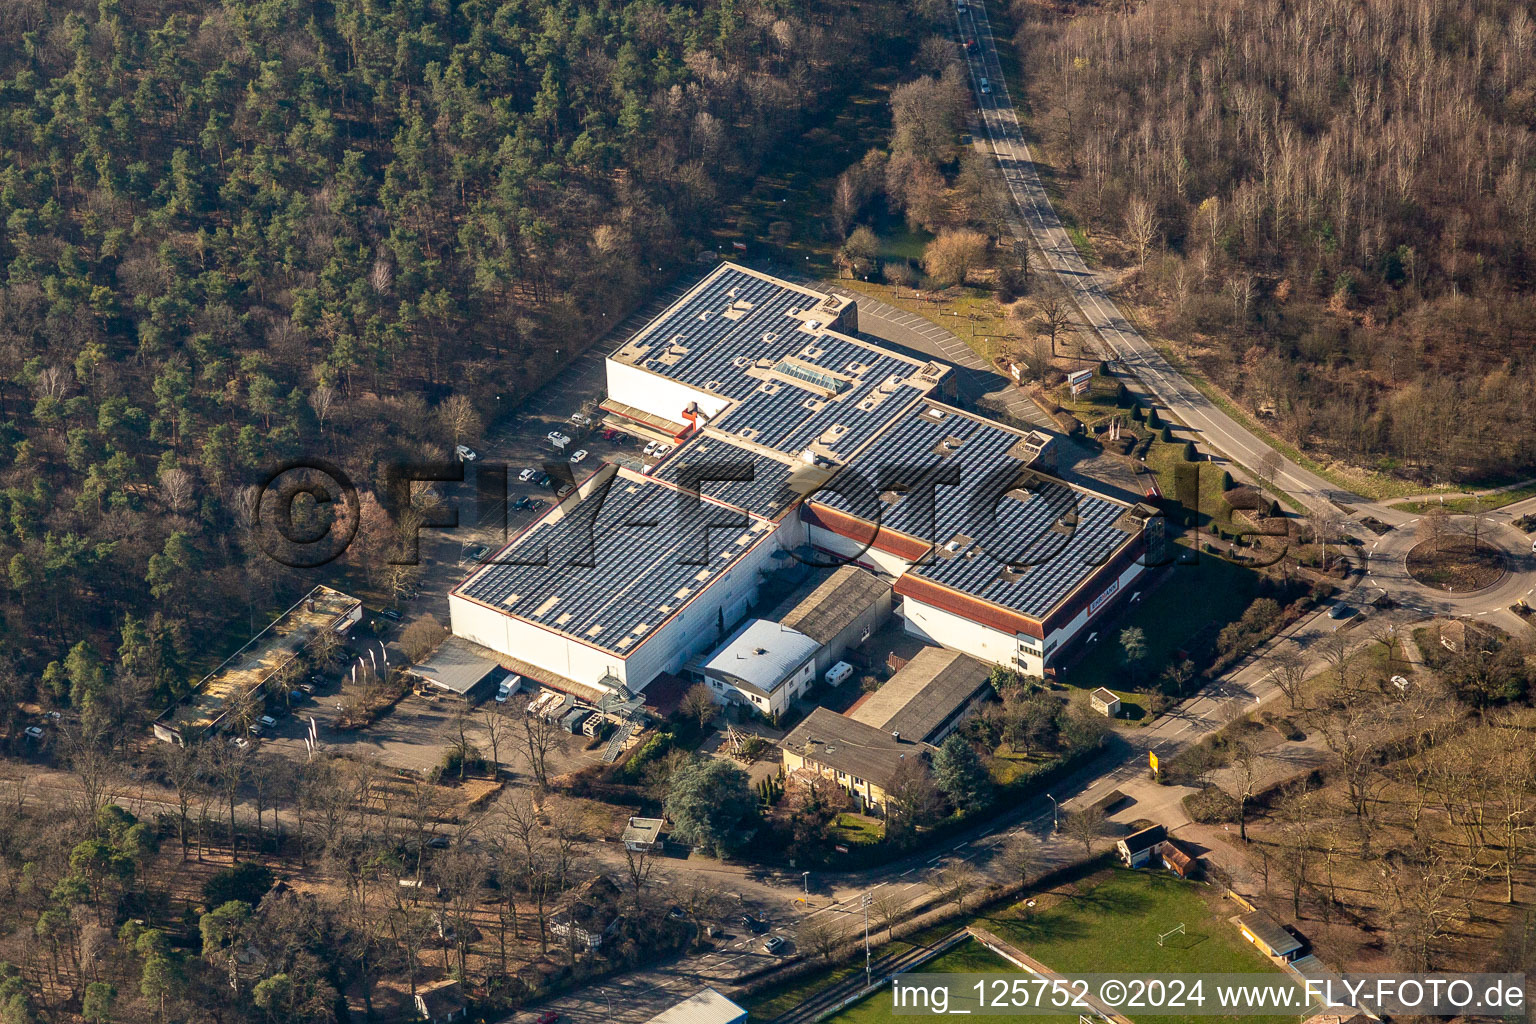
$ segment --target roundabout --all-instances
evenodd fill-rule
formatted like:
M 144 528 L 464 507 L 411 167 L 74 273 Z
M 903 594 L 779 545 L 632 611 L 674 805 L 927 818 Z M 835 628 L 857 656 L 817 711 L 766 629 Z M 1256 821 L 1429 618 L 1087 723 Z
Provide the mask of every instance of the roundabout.
M 1433 537 L 1421 517 L 1394 516 L 1393 529 L 1379 536 L 1371 535 L 1365 540 L 1365 586 L 1379 588 L 1402 608 L 1428 616 L 1485 616 L 1503 613 L 1501 617 L 1516 618 L 1510 609 L 1521 601 L 1536 606 L 1536 555 L 1532 549 L 1532 538 L 1512 525 L 1515 518 L 1536 508 L 1536 501 L 1529 500 L 1482 516 L 1480 522 L 1467 515 L 1447 518 Z
M 1420 585 L 1454 594 L 1471 593 L 1493 586 L 1502 580 L 1507 573 L 1507 560 L 1497 547 L 1464 537 L 1420 541 L 1406 553 L 1405 564 L 1409 576 Z

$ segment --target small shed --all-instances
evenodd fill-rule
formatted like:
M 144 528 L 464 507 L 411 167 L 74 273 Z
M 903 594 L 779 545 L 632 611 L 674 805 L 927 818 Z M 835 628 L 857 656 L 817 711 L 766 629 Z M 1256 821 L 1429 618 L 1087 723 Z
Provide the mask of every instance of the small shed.
M 437 1024 L 463 1018 L 467 1013 L 467 1003 L 463 995 L 460 983 L 454 979 L 418 989 L 414 1000 L 417 1014 L 432 1024 Z
M 1199 873 L 1199 861 L 1174 840 L 1168 837 L 1162 844 L 1160 850 L 1163 866 L 1168 870 L 1182 878 L 1192 878 Z
M 662 818 L 630 817 L 620 839 L 627 849 L 636 852 L 648 852 L 660 848 L 665 842 L 663 831 L 665 823 Z
M 712 988 L 705 988 L 699 992 L 648 1020 L 645 1024 L 743 1024 L 747 1018 L 747 1011 Z
M 1090 702 L 1092 709 L 1110 718 L 1118 717 L 1121 705 L 1120 698 L 1112 691 L 1102 686 L 1093 690 L 1090 695 Z
M 1302 952 L 1304 944 L 1297 936 L 1283 927 L 1262 911 L 1257 910 L 1236 919 L 1243 936 L 1268 956 L 1276 960 L 1289 961 L 1296 959 Z
M 1129 867 L 1140 867 L 1152 861 L 1167 838 L 1166 829 L 1161 825 L 1154 825 L 1122 838 L 1117 844 L 1117 849 L 1122 862 Z

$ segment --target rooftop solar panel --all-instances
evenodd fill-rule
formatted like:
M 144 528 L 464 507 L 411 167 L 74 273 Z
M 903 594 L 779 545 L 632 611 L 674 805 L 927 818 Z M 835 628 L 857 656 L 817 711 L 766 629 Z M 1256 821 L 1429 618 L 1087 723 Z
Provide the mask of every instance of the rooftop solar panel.
M 1040 619 L 1132 536 L 1116 525 L 1127 506 L 1107 498 L 1083 492 L 1028 469 L 1016 452 L 1024 434 L 931 401 L 882 433 L 845 473 L 857 472 L 877 495 L 881 526 L 935 545 L 935 551 L 913 573 Z M 851 488 L 844 494 L 826 489 L 813 499 L 816 503 L 869 520 L 868 508 Z
M 773 524 L 710 502 L 700 502 L 677 490 L 621 473 L 612 478 L 605 491 L 590 496 L 563 515 L 553 514 L 535 524 L 460 587 L 460 594 L 622 655 L 639 643 L 761 540 L 771 535 Z

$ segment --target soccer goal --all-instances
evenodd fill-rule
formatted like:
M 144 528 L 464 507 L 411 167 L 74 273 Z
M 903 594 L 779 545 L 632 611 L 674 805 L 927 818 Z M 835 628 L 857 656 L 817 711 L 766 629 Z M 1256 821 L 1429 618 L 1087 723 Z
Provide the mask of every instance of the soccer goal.
M 1160 933 L 1157 940 L 1159 947 L 1163 947 L 1168 939 L 1176 935 L 1186 934 L 1185 924 L 1181 922 L 1166 932 Z

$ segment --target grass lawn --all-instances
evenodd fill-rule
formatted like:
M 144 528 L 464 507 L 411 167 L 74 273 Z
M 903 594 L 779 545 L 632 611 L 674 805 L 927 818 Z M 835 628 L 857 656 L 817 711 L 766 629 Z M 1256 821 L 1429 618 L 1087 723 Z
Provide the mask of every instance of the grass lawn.
M 842 813 L 832 828 L 837 841 L 849 845 L 865 845 L 879 843 L 883 837 L 883 825 L 879 820 L 863 815 Z
M 1147 652 L 1143 671 L 1154 675 L 1170 662 L 1175 651 L 1182 649 L 1193 658 L 1205 646 L 1213 644 L 1221 627 L 1241 615 L 1258 594 L 1259 578 L 1257 571 L 1203 553 L 1191 564 L 1174 565 L 1168 579 L 1119 616 L 1082 658 L 1063 673 L 1071 686 L 1089 689 L 1101 685 L 1120 692 L 1128 681 L 1118 637 L 1121 630 L 1135 626 L 1142 629 Z M 1192 553 L 1186 548 L 1179 548 L 1181 556 Z
M 1478 511 L 1491 511 L 1536 496 L 1536 485 L 1527 485 L 1480 497 L 1473 496 L 1453 497 L 1446 500 L 1435 500 L 1405 503 L 1396 507 L 1401 511 L 1417 514 L 1424 514 L 1440 508 L 1451 514 L 1466 514 Z
M 995 783 L 1004 786 L 1011 784 L 1024 774 L 1038 770 L 1045 764 L 1056 759 L 1056 755 L 1033 753 L 1028 755 L 1011 751 L 1005 746 L 983 759 L 989 773 Z
M 1117 867 L 1095 874 L 1074 885 L 1039 896 L 1033 910 L 1019 903 L 976 922 L 1056 971 L 1167 974 L 1186 973 L 1283 973 L 1247 943 L 1227 918 L 1243 911 L 1238 905 L 1221 900 L 1215 889 L 1161 872 L 1127 870 Z M 1242 1018 L 1251 1024 L 1279 1024 L 1297 1020 L 1293 1015 Z M 1160 948 L 1156 935 L 1184 923 L 1186 933 L 1172 937 Z M 1135 1021 L 1169 1024 L 1186 1018 L 1137 1015 Z
M 1018 973 L 1018 969 L 973 940 L 968 940 L 917 969 L 917 973 L 989 974 Z M 885 989 L 827 1019 L 830 1024 L 883 1024 L 887 1022 L 910 1022 L 914 1020 L 910 1010 L 898 1016 L 893 1009 L 891 988 Z M 949 1013 L 966 1012 L 977 1012 L 974 999 L 969 1001 L 951 1000 L 948 1006 Z M 1029 1020 L 1046 1020 L 1054 1018 L 1031 1018 Z M 1072 1020 L 1076 1018 L 1057 1018 L 1062 1021 Z
M 1019 903 L 975 921 L 1052 969 L 1066 973 L 1189 974 L 1216 973 L 1285 975 L 1243 940 L 1238 930 L 1225 919 L 1242 911 L 1239 906 L 1221 900 L 1214 889 L 1162 873 L 1111 868 L 1037 897 L 1037 906 L 1029 910 Z M 968 941 L 919 969 L 919 973 L 1017 974 L 1019 970 L 977 943 Z M 886 989 L 828 1019 L 837 1024 L 882 1024 L 911 1018 L 910 1011 L 899 1016 L 893 1011 L 891 991 Z M 1181 1024 L 1196 1018 L 1134 1015 L 1137 1024 Z M 1242 1018 L 1248 1024 L 1292 1024 L 1296 1016 L 1273 1015 Z M 1156 936 L 1182 922 L 1186 934 L 1172 937 L 1160 948 Z M 951 999 L 949 1012 L 976 1010 L 966 1001 Z M 1028 1019 L 1066 1024 L 1076 1017 L 1032 1017 Z

